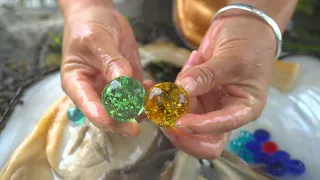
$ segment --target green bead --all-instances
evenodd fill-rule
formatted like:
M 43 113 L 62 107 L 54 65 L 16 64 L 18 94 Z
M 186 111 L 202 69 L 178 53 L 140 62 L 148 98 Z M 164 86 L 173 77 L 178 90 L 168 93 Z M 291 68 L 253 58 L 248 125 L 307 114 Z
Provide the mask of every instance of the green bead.
M 251 138 L 253 138 L 252 134 L 248 131 L 242 130 L 240 133 L 240 137 Z
M 78 124 L 80 124 L 84 121 L 85 115 L 76 107 L 69 107 L 67 111 L 67 115 L 69 120 Z
M 243 144 L 245 144 L 250 141 L 254 140 L 254 138 L 250 136 L 248 137 L 239 137 L 237 140 L 241 142 Z
M 244 145 L 241 141 L 237 140 L 234 140 L 230 141 L 230 142 L 229 146 L 232 152 L 237 153 L 241 150 L 243 149 Z
M 243 143 L 246 144 L 248 142 L 253 140 L 254 138 L 252 134 L 248 131 L 242 130 L 241 132 L 240 130 L 240 135 L 237 139 Z
M 142 112 L 144 108 L 144 104 L 146 91 L 142 85 L 138 80 L 129 77 L 123 76 L 113 80 L 108 84 L 107 84 L 102 93 L 102 102 L 109 114 L 114 120 L 121 122 L 127 122 L 139 116 Z

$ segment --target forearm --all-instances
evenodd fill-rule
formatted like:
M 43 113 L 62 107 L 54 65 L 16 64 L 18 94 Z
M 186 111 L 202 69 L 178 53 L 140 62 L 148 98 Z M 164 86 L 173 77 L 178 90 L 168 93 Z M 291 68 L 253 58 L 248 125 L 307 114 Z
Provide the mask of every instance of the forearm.
M 110 7 L 110 8 L 114 7 L 112 1 L 113 0 L 58 0 L 58 3 L 60 7 L 61 11 L 64 16 L 68 16 L 68 14 L 75 13 L 82 10 L 82 9 L 95 6 L 99 6 Z
M 248 4 L 253 6 L 269 15 L 272 19 L 276 21 L 282 32 L 284 31 L 293 13 L 298 0 L 228 0 L 228 4 L 241 3 Z

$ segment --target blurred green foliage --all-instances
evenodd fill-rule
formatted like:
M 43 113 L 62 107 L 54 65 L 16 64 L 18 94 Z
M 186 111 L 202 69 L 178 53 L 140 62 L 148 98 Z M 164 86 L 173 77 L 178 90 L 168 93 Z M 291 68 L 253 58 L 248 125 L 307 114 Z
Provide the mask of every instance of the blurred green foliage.
M 299 0 L 299 1 L 297 5 L 295 10 L 296 12 L 300 12 L 310 16 L 314 14 L 316 7 L 315 9 L 318 0 Z
M 48 33 L 52 40 L 52 43 L 50 44 L 50 48 L 52 52 L 54 52 L 61 53 L 62 49 L 62 42 L 63 32 L 57 33 L 50 32 Z
M 61 65 L 62 57 L 60 52 L 58 53 L 49 53 L 47 57 L 46 58 L 46 66 L 59 66 Z

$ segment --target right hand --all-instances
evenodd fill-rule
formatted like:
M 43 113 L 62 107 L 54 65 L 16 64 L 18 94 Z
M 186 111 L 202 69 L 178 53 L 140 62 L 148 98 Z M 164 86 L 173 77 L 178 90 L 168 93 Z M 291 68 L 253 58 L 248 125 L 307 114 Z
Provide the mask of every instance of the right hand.
M 142 82 L 142 72 L 136 43 L 132 29 L 124 17 L 112 7 L 97 6 L 80 8 L 75 11 L 64 15 L 65 25 L 63 43 L 63 60 L 61 68 L 61 74 L 62 88 L 74 103 L 86 116 L 90 120 L 99 128 L 126 136 L 135 136 L 139 134 L 140 130 L 139 126 L 137 122 L 127 123 L 117 123 L 111 119 L 101 102 L 100 96 L 105 85 L 112 80 L 120 76 L 129 76 L 137 79 Z M 152 85 L 147 81 L 142 84 L 148 86 Z

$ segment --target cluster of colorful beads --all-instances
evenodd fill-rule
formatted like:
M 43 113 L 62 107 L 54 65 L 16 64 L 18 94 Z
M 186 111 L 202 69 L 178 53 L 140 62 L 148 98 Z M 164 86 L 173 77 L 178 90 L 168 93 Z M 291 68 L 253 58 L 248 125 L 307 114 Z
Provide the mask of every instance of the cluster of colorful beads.
M 283 150 L 279 150 L 278 145 L 274 142 L 270 140 L 270 135 L 268 131 L 262 129 L 258 129 L 252 134 L 247 131 L 241 131 L 239 137 L 233 140 L 231 140 L 229 146 L 231 151 L 236 154 L 248 163 L 251 164 L 262 164 L 266 165 L 266 169 L 268 173 L 274 176 L 282 176 L 288 173 L 295 175 L 302 175 L 305 171 L 305 166 L 303 162 L 299 160 L 295 159 L 291 159 L 289 153 Z

